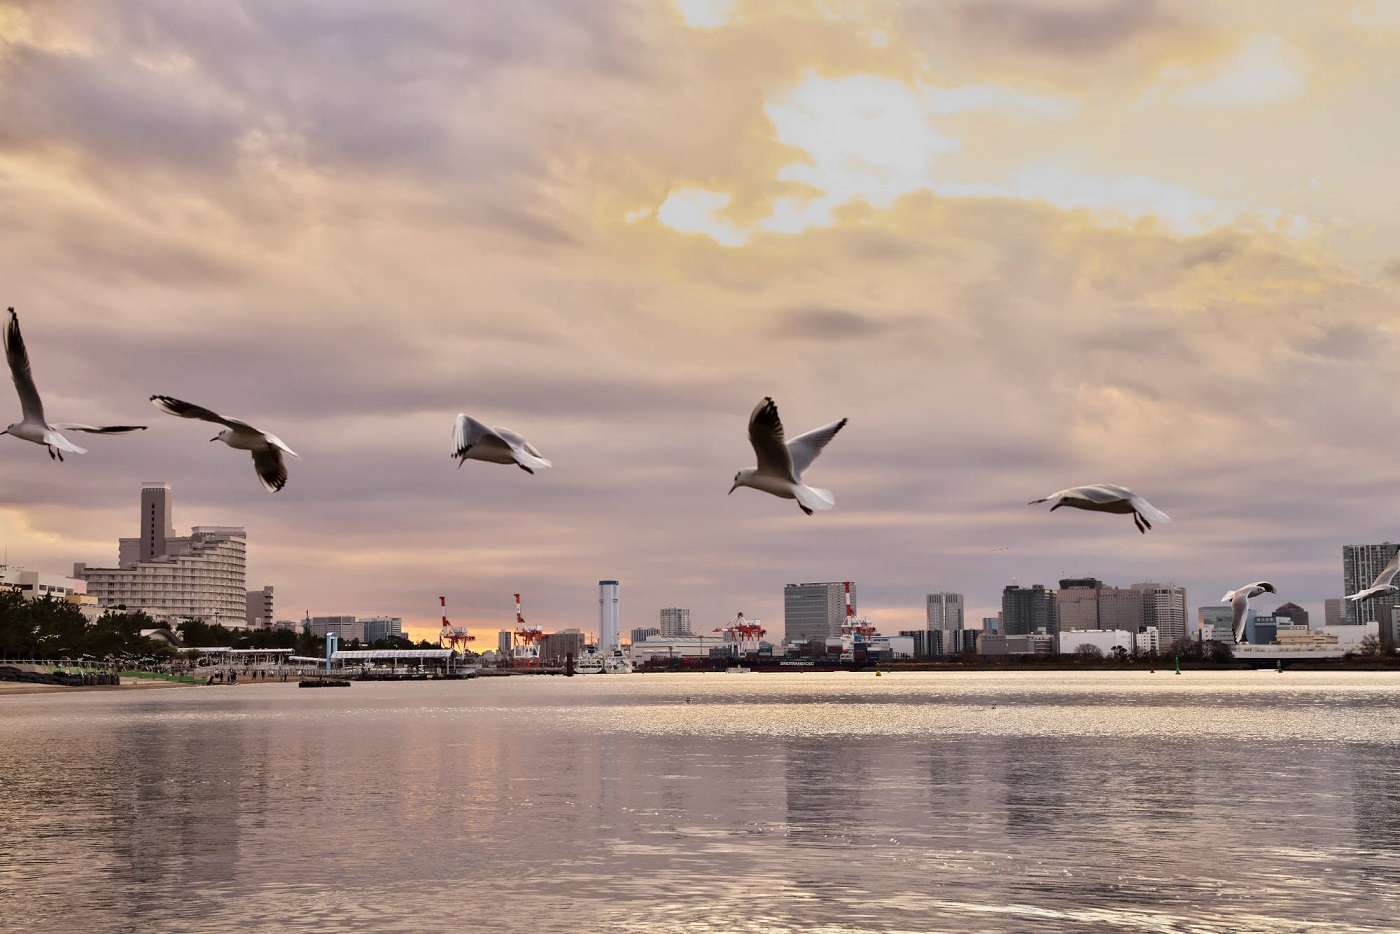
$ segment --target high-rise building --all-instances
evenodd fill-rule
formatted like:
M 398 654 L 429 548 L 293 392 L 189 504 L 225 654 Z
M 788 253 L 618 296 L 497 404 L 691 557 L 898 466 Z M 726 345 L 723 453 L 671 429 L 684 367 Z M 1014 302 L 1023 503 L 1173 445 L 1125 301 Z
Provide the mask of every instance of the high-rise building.
M 544 635 L 540 641 L 539 651 L 541 665 L 553 667 L 565 665 L 570 654 L 577 661 L 584 653 L 585 638 L 583 633 L 576 629 L 571 629 Z
M 233 628 L 247 627 L 246 530 L 238 526 L 195 526 L 189 536 L 177 537 L 171 524 L 172 508 L 170 485 L 163 483 L 144 483 L 141 493 L 140 537 L 119 539 L 117 568 L 89 568 L 84 563 L 74 564 L 74 577 L 87 581 L 88 591 L 102 607 L 125 606 L 129 609 L 143 611 L 159 621 L 174 624 L 189 618 Z
M 363 640 L 368 643 L 396 637 L 403 637 L 402 617 L 375 616 L 358 618 L 357 622 L 363 633 Z
M 659 636 L 663 634 L 661 630 L 655 627 L 648 627 L 646 628 L 637 628 L 630 631 L 631 642 L 634 646 L 652 636 Z
M 354 616 L 348 615 L 337 615 L 335 616 L 318 616 L 310 617 L 310 631 L 311 635 L 323 638 L 332 633 L 336 634 L 343 643 L 358 639 L 364 641 L 364 631 Z
M 272 585 L 268 585 L 259 591 L 246 591 L 245 617 L 248 628 L 269 630 L 274 628 L 274 589 Z
M 1040 583 L 1027 588 L 1020 588 L 1014 580 L 1011 584 L 1005 587 L 1002 596 L 1002 636 L 1030 635 L 1041 629 L 1052 635 L 1059 633 L 1058 616 L 1054 590 L 1046 590 Z
M 1345 605 L 1348 601 L 1343 598 L 1329 598 L 1324 600 L 1324 626 L 1342 625 L 1345 618 Z
M 690 622 L 690 609 L 672 606 L 660 609 L 660 623 L 659 634 L 664 636 L 691 635 Z
M 508 658 L 511 656 L 513 647 L 513 631 L 509 630 L 500 630 L 498 633 L 498 640 L 497 651 L 499 655 Z
M 1370 587 L 1376 578 L 1400 549 L 1400 545 L 1386 542 L 1374 545 L 1344 545 L 1342 550 L 1344 594 L 1350 595 Z M 1366 601 L 1345 601 L 1343 607 L 1343 624 L 1355 625 L 1375 619 L 1375 613 L 1372 607 L 1378 605 L 1400 605 L 1400 597 L 1393 593 L 1372 598 Z
M 1185 588 L 1169 582 L 1139 582 L 1131 585 L 1131 589 L 1142 592 L 1143 626 L 1157 628 L 1162 645 L 1169 646 L 1176 640 L 1188 636 L 1187 594 Z
M 1277 618 L 1287 618 L 1294 624 L 1306 628 L 1310 628 L 1310 615 L 1302 606 L 1289 602 L 1274 608 L 1273 615 Z
M 926 595 L 927 630 L 934 636 L 923 646 L 916 644 L 916 650 L 922 655 L 947 655 L 956 654 L 962 650 L 962 635 L 964 628 L 964 599 L 961 593 L 941 592 Z
M 599 600 L 600 614 L 598 651 L 605 655 L 620 647 L 620 635 L 619 582 L 615 580 L 599 580 L 600 594 Z
M 1233 642 L 1233 608 L 1227 604 L 1198 607 L 1198 622 L 1197 631 L 1192 634 L 1192 638 L 1207 641 Z M 1164 645 L 1170 646 L 1170 641 Z
M 804 642 L 838 636 L 847 614 L 846 607 L 846 582 L 787 584 L 784 591 L 785 638 L 790 643 Z M 849 583 L 852 613 L 856 605 L 856 584 Z

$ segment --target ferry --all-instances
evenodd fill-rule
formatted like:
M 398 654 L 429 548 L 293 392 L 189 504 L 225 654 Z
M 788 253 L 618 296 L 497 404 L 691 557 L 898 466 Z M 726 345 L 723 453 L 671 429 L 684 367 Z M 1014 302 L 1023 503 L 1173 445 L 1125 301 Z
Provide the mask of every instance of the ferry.
M 591 650 L 575 660 L 574 669 L 575 674 L 605 673 L 604 659 Z

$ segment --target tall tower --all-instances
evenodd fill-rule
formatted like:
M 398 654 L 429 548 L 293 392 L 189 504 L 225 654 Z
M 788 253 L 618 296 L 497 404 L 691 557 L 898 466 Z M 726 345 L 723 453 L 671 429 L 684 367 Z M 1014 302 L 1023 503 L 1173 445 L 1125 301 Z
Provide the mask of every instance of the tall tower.
M 598 649 L 599 653 L 608 654 L 620 647 L 620 623 L 618 590 L 619 582 L 615 580 L 600 580 L 599 584 L 600 590 L 600 616 Z
M 1343 566 L 1343 593 L 1349 595 L 1370 587 L 1374 580 L 1400 549 L 1400 545 L 1386 542 L 1372 545 L 1344 545 L 1342 550 Z M 1400 604 L 1395 594 L 1388 594 L 1368 600 L 1363 604 L 1354 601 L 1345 601 L 1343 605 L 1343 623 L 1352 625 L 1362 623 L 1376 618 L 1375 606 Z
M 139 550 L 138 560 L 144 562 L 154 561 L 166 555 L 166 538 L 176 538 L 173 523 L 170 484 L 163 482 L 142 483 Z

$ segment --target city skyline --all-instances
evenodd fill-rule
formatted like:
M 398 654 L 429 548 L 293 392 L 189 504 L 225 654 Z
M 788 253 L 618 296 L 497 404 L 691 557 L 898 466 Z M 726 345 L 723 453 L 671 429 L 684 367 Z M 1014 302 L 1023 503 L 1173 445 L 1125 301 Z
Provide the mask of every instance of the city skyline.
M 1391 179 L 1400 18 L 1391 2 L 1190 4 L 1092 0 L 816 4 L 691 0 L 478 8 L 429 1 L 367 15 L 355 5 L 197 7 L 155 0 L 116 4 L 0 2 L 0 264 L 50 416 L 151 427 L 54 464 L 39 447 L 0 437 L 0 538 L 13 564 L 57 573 L 129 534 L 131 490 L 152 476 L 173 484 L 191 516 L 249 530 L 248 580 L 274 582 L 279 617 L 349 608 L 400 615 L 413 636 L 435 638 L 441 593 L 460 624 L 487 634 L 511 623 L 517 591 L 545 628 L 592 627 L 598 579 L 621 581 L 623 632 L 683 603 L 702 632 L 735 614 L 782 620 L 781 586 L 794 581 L 860 581 L 863 613 L 889 632 L 921 628 L 927 592 L 964 592 L 968 620 L 992 615 L 1009 580 L 1175 581 L 1200 599 L 1264 577 L 1317 618 L 1340 591 L 1342 545 L 1393 540 L 1393 456 L 1382 426 L 1400 417 L 1400 196 Z M 753 464 L 746 419 L 765 395 L 801 428 L 849 418 L 817 466 L 837 506 L 814 517 L 747 489 L 725 497 L 735 471 Z M 284 490 L 265 493 L 246 463 L 146 401 L 168 392 L 274 432 L 301 455 Z M 555 463 L 539 475 L 450 457 L 455 413 L 518 429 Z M 1126 518 L 1025 506 L 1048 491 L 1096 481 L 1128 485 L 1175 520 L 1141 537 Z M 7 390 L 0 424 L 20 412 Z

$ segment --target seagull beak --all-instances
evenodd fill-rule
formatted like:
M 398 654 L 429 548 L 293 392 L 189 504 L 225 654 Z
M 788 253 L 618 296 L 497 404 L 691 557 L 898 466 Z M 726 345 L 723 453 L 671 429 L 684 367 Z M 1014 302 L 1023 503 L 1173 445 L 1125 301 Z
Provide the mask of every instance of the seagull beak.
M 211 442 L 220 440 L 218 436 L 215 437 L 208 440 Z
M 733 491 L 738 488 L 738 483 L 736 482 L 731 488 L 728 494 L 732 494 Z

